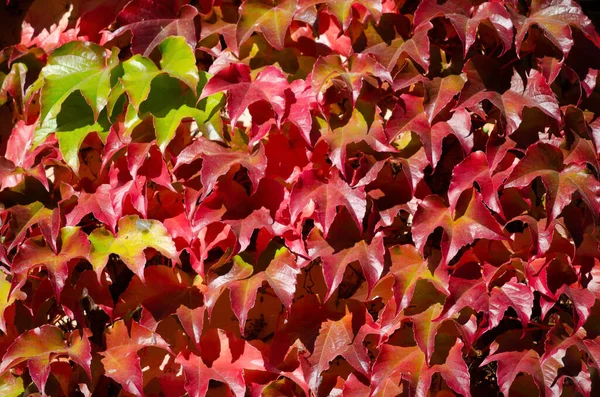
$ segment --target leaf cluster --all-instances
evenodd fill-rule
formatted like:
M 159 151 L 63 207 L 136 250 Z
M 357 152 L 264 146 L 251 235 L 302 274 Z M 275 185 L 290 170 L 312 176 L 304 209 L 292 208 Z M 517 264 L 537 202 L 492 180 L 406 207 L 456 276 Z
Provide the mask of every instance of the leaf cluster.
M 40 0 L 27 3 L 19 42 L 0 50 L 0 394 L 4 396 L 297 396 L 598 395 L 600 391 L 600 97 L 600 35 L 575 0 L 201 0 L 117 0 L 65 2 Z

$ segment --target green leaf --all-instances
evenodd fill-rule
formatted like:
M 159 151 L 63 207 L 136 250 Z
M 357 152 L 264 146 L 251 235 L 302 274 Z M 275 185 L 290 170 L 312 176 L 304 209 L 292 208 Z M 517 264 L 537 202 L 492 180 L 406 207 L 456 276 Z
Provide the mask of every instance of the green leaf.
M 198 70 L 196 66 L 196 60 L 192 49 L 181 36 L 167 37 L 159 46 L 162 56 L 160 63 L 162 70 L 174 77 L 179 79 L 186 83 L 194 91 L 199 81 Z
M 21 377 L 17 377 L 13 376 L 10 372 L 7 372 L 0 377 L 0 395 L 7 397 L 18 397 L 24 392 L 23 381 Z
M 123 63 L 124 74 L 122 78 L 123 86 L 124 90 L 128 95 L 131 104 L 138 110 L 140 105 L 147 98 L 150 92 L 151 82 L 157 75 L 162 74 L 153 61 L 140 55 L 136 55 Z
M 42 126 L 46 125 L 48 121 L 56 117 L 60 111 L 63 103 L 70 95 L 79 90 L 91 108 L 96 119 L 107 103 L 110 88 L 110 77 L 112 68 L 118 63 L 118 51 L 113 51 L 110 58 L 104 48 L 94 43 L 78 41 L 72 41 L 54 50 L 48 59 L 47 65 L 42 69 L 41 74 L 45 80 L 41 95 L 41 114 Z
M 94 121 L 94 115 L 81 94 L 77 92 L 68 97 L 64 102 L 63 108 L 56 118 L 53 119 L 49 125 L 51 130 L 56 131 L 56 135 L 58 140 L 60 151 L 66 163 L 76 172 L 79 170 L 79 150 L 83 142 L 87 135 L 93 132 L 97 132 L 103 138 L 109 133 L 110 125 L 106 116 L 106 109 L 102 112 L 96 121 Z
M 99 278 L 111 254 L 117 254 L 125 264 L 129 268 L 144 282 L 144 268 L 146 260 L 144 250 L 149 247 L 153 248 L 172 260 L 178 260 L 176 246 L 161 221 L 141 219 L 137 216 L 127 216 L 119 219 L 117 237 L 103 227 L 95 229 L 89 236 L 91 244 L 90 261 Z
M 154 123 L 156 131 L 157 143 L 160 149 L 163 150 L 174 136 L 175 131 L 182 119 L 189 117 L 197 117 L 201 118 L 202 113 L 194 109 L 195 97 L 191 91 L 182 89 L 180 81 L 168 75 L 158 75 L 152 82 L 149 95 L 140 108 L 140 114 L 144 119 L 144 115 L 151 113 L 154 117 Z
M 149 96 L 140 107 L 140 114 L 143 119 L 147 113 L 151 113 L 154 118 L 154 124 L 156 131 L 157 143 L 162 152 L 166 147 L 175 135 L 176 130 L 184 118 L 194 118 L 198 125 L 202 125 L 211 119 L 215 112 L 222 104 L 223 95 L 220 93 L 204 99 L 200 101 L 196 106 L 195 101 L 195 97 L 190 90 L 183 90 L 179 81 L 168 75 L 159 75 L 152 82 Z M 199 90 L 203 87 L 208 79 L 208 75 L 203 72 L 201 81 L 198 85 Z
M 199 76 L 194 54 L 192 50 L 182 37 L 169 37 L 162 42 L 159 46 L 162 56 L 160 61 L 161 69 L 150 59 L 137 54 L 123 63 L 124 74 L 122 78 L 123 86 L 129 97 L 131 103 L 137 110 L 148 97 L 154 78 L 164 73 L 182 81 L 188 85 L 192 91 L 195 91 L 199 81 Z

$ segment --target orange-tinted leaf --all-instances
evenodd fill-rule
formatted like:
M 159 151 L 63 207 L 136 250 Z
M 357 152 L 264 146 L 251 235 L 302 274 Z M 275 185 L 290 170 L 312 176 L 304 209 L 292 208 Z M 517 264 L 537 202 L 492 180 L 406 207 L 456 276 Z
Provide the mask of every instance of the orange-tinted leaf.
M 124 321 L 118 321 L 110 328 L 106 330 L 106 350 L 99 353 L 103 356 L 102 361 L 106 375 L 114 380 L 118 383 L 128 392 L 138 396 L 144 396 L 142 387 L 143 381 L 143 375 L 138 354 L 138 350 L 145 347 L 154 346 L 170 351 L 168 344 L 165 342 L 161 336 L 135 322 L 131 322 L 131 331 L 129 332 Z
M 175 361 L 183 366 L 185 381 L 185 389 L 191 397 L 202 397 L 206 395 L 211 379 L 221 382 L 227 385 L 236 397 L 243 397 L 246 392 L 246 384 L 244 378 L 244 371 L 264 370 L 264 361 L 260 351 L 244 340 L 238 339 L 218 329 L 218 338 L 220 347 L 215 347 L 219 352 L 218 358 L 214 361 L 210 367 L 205 364 L 202 358 L 192 353 L 186 354 L 180 353 Z

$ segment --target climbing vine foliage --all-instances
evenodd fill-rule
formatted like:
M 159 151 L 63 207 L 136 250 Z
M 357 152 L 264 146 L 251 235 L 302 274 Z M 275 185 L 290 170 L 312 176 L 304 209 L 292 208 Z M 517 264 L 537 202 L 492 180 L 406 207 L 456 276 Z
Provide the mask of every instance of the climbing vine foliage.
M 33 1 L 7 0 L 2 3 L 2 48 L 0 52 L 0 396 L 362 396 L 600 396 L 600 35 L 575 0 L 180 0 Z

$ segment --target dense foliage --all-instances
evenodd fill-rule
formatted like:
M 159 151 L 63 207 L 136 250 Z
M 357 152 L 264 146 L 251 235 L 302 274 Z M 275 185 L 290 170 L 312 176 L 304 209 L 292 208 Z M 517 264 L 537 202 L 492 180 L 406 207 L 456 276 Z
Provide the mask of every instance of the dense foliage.
M 3 8 L 21 16 L 16 43 L 0 52 L 0 395 L 101 396 L 304 396 L 593 395 L 600 395 L 600 86 L 600 37 L 575 0 L 229 0 L 10 1 Z

